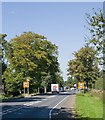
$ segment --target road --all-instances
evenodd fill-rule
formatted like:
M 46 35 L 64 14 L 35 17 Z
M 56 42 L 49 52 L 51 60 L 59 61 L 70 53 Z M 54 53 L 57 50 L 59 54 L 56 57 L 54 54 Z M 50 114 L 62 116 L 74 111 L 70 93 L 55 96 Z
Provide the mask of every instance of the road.
M 56 95 L 49 94 L 47 95 L 39 95 L 25 98 L 21 98 L 14 101 L 8 102 L 3 102 L 2 105 L 2 120 L 24 120 L 22 119 L 31 120 L 29 119 L 33 118 L 33 120 L 37 120 L 35 119 L 42 120 L 44 117 L 47 120 L 51 120 L 57 113 L 58 115 L 59 110 L 62 106 L 65 103 L 69 100 L 70 101 L 72 97 L 71 93 L 69 92 L 70 93 L 64 92 L 61 93 Z

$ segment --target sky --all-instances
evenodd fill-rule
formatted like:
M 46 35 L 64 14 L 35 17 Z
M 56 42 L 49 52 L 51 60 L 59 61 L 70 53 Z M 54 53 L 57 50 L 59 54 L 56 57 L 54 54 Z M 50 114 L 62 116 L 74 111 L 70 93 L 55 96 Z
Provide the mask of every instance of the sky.
M 64 80 L 67 80 L 67 70 L 68 66 L 67 65 L 69 60 L 73 59 L 73 54 L 71 54 L 75 51 L 79 51 L 78 50 L 85 45 L 85 41 L 84 37 L 89 36 L 90 36 L 89 32 L 85 26 L 89 27 L 86 21 L 86 17 L 85 13 L 94 14 L 92 8 L 95 8 L 96 12 L 98 8 L 103 8 L 103 3 L 101 2 L 3 2 L 2 5 L 2 33 L 3 33 L 7 34 L 7 38 L 6 38 L 8 41 L 13 38 L 17 35 L 21 35 L 24 32 L 32 31 L 33 32 L 46 36 L 48 40 L 57 45 L 58 46 L 59 58 L 58 58 L 60 65 L 60 69 L 61 69 Z

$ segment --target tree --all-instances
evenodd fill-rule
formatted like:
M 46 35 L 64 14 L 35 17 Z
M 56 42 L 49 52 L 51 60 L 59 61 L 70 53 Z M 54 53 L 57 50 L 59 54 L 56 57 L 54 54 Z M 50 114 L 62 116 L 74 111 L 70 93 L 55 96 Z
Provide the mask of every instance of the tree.
M 15 89 L 19 91 L 20 91 L 24 88 L 22 88 L 22 83 L 28 79 L 30 82 L 30 90 L 31 92 L 35 91 L 33 90 L 42 86 L 48 86 L 45 83 L 56 81 L 56 79 L 53 79 L 56 77 L 56 73 L 59 72 L 58 53 L 57 51 L 58 47 L 54 44 L 53 44 L 49 41 L 48 41 L 46 37 L 32 32 L 24 32 L 23 34 L 12 39 L 9 43 L 10 44 L 9 48 L 6 52 L 9 50 L 9 54 L 7 54 L 8 65 L 8 69 L 4 72 L 4 75 L 3 75 L 6 80 L 6 90 L 11 94 Z M 12 87 L 11 88 L 11 89 L 8 88 Z M 9 76 L 8 74 L 9 72 Z
M 70 76 L 69 75 L 67 81 L 65 81 L 66 86 L 73 87 L 74 87 L 74 84 L 77 84 L 77 80 L 74 78 Z
M 0 34 L 0 62 L 1 76 L 0 74 L 1 78 L 0 85 L 2 85 L 4 89 L 3 90 L 5 93 L 5 79 L 3 78 L 3 74 L 5 71 L 7 67 L 6 60 L 5 62 L 6 50 L 9 48 L 7 46 L 8 44 L 5 39 L 5 37 L 8 35 L 4 34 Z
M 105 23 L 104 12 L 103 14 L 102 10 L 97 11 L 97 13 L 93 8 L 94 14 L 95 15 L 86 14 L 87 18 L 87 21 L 89 26 L 89 30 L 92 35 L 92 39 L 91 37 L 90 40 L 88 42 L 94 46 L 96 51 L 97 51 L 97 53 L 99 57 L 99 61 L 101 65 L 102 65 L 104 61 L 103 62 L 104 57 L 103 57 L 102 53 L 105 53 L 105 48 L 104 50 L 105 45 L 104 42 L 105 44 L 104 36 L 105 38 L 105 33 L 104 26 L 105 28 Z
M 2 76 L 5 70 L 6 70 L 7 66 L 4 59 L 5 55 L 5 48 L 7 47 L 5 47 L 7 44 L 5 38 L 7 35 L 5 34 L 0 34 L 0 52 L 1 64 L 2 68 L 1 66 L 2 70 Z
M 95 89 L 102 90 L 104 89 L 104 83 L 103 74 L 103 70 L 100 70 L 99 73 L 99 77 L 95 84 Z
M 81 82 L 83 81 L 84 81 L 84 83 L 85 81 L 87 88 L 89 83 L 93 85 L 93 82 L 94 84 L 96 79 L 97 81 L 98 70 L 99 72 L 97 62 L 97 57 L 95 56 L 95 52 L 93 48 L 88 46 L 85 47 L 83 47 L 77 52 L 75 52 L 73 53 L 75 57 L 75 59 L 69 61 L 68 64 L 68 68 L 69 66 L 68 71 L 68 75 L 72 75 L 71 76 L 76 78 L 78 82 L 81 81 Z

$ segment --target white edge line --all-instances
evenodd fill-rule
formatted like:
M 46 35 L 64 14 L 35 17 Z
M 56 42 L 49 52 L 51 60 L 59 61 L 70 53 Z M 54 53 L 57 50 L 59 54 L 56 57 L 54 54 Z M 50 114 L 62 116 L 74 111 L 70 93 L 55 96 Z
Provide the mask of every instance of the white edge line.
M 51 114 L 53 110 L 54 109 L 62 102 L 68 97 L 69 97 L 69 95 L 66 97 L 57 104 L 50 110 L 49 115 L 49 120 L 51 120 Z

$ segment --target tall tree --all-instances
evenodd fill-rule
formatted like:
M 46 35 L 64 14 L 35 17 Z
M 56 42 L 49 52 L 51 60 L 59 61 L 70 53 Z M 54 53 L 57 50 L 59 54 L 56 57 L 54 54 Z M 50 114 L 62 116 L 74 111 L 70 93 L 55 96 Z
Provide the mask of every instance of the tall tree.
M 87 47 L 82 47 L 78 52 L 74 52 L 75 59 L 74 60 L 70 60 L 68 64 L 68 75 L 74 76 L 78 81 L 85 81 L 88 88 L 88 83 L 92 83 L 90 84 L 94 83 L 98 76 L 96 75 L 98 75 L 98 71 L 97 58 L 96 58 L 94 49 L 91 47 L 85 46 Z
M 5 79 L 3 78 L 3 74 L 5 71 L 7 67 L 6 60 L 5 62 L 6 50 L 8 49 L 7 45 L 8 47 L 8 43 L 5 39 L 5 37 L 8 35 L 4 34 L 0 34 L 0 67 L 1 73 L 0 71 L 1 75 L 0 73 L 1 78 L 0 85 L 2 85 L 4 89 L 2 90 L 5 91 Z
M 7 91 L 11 91 L 9 92 L 15 91 L 15 88 L 19 90 L 22 90 L 22 82 L 28 80 L 26 79 L 30 80 L 30 90 L 33 91 L 33 88 L 39 87 L 44 84 L 42 83 L 47 83 L 52 82 L 57 80 L 54 79 L 56 72 L 59 72 L 58 53 L 57 51 L 58 47 L 54 44 L 53 44 L 49 41 L 48 41 L 46 37 L 32 32 L 26 32 L 19 36 L 17 36 L 10 41 L 10 48 L 9 55 L 7 55 L 8 61 L 9 62 L 8 69 L 5 71 L 4 75 L 5 79 L 7 79 L 6 85 Z M 11 90 L 8 88 L 11 87 Z M 10 73 L 9 75 L 7 74 Z M 50 79 L 51 78 L 53 79 Z M 12 87 L 13 86 L 15 87 Z
M 102 10 L 97 11 L 97 13 L 93 8 L 94 14 L 93 15 L 87 14 L 86 13 L 87 19 L 87 21 L 89 26 L 89 30 L 92 36 L 92 38 L 90 38 L 89 43 L 91 43 L 95 48 L 99 57 L 99 60 L 100 64 L 103 64 L 103 58 L 104 60 L 103 55 L 102 53 L 105 53 L 105 48 L 104 50 L 105 44 L 104 45 L 105 41 L 104 39 L 105 37 L 105 29 L 104 31 L 105 25 L 105 21 L 104 12 L 103 14 Z
M 70 76 L 69 75 L 67 81 L 65 81 L 66 86 L 73 87 L 74 87 L 74 84 L 77 84 L 77 79 L 74 78 Z
M 7 47 L 7 43 L 5 39 L 5 37 L 8 35 L 4 34 L 0 34 L 0 57 L 2 69 L 2 74 L 3 74 L 7 67 L 6 63 L 5 62 L 5 55 L 6 53 L 5 52 Z

